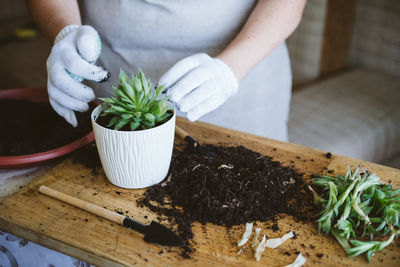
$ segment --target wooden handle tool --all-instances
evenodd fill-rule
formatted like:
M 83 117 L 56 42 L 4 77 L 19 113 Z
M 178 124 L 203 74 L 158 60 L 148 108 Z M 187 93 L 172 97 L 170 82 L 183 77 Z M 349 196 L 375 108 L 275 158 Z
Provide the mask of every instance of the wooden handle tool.
M 212 158 L 216 158 L 216 152 L 207 147 L 204 147 L 200 145 L 200 143 L 191 136 L 184 130 L 178 126 L 176 124 L 175 128 L 175 132 L 177 135 L 178 136 L 184 140 L 194 152 L 198 152 L 204 156 Z
M 65 202 L 81 209 L 119 224 L 128 228 L 130 228 L 145 235 L 144 238 L 145 241 L 151 243 L 156 243 L 161 245 L 170 246 L 182 246 L 183 244 L 182 240 L 173 232 L 169 229 L 162 225 L 154 221 L 152 221 L 150 225 L 145 225 L 130 218 L 88 202 L 71 196 L 58 191 L 43 185 L 39 187 L 39 192 L 43 194 Z
M 176 124 L 175 129 L 175 133 L 181 138 L 188 143 L 191 147 L 195 148 L 199 146 L 200 146 L 200 144 L 184 130 L 178 126 Z

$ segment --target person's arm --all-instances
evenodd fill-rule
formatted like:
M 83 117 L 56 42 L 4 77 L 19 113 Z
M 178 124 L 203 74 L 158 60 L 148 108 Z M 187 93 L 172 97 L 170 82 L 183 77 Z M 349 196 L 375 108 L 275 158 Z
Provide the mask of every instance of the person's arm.
M 217 57 L 229 65 L 239 81 L 242 79 L 250 69 L 271 52 L 274 48 L 288 37 L 297 27 L 301 19 L 306 0 L 259 0 L 244 26 L 238 35 L 234 39 Z
M 56 36 L 65 26 L 70 25 L 81 25 L 82 23 L 78 4 L 76 0 L 27 0 L 28 7 L 33 19 L 38 26 L 50 41 L 54 41 Z

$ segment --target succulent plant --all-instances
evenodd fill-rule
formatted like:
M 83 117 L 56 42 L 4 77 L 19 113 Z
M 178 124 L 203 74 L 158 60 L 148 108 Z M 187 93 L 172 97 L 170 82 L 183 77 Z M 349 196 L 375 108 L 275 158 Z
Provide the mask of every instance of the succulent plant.
M 314 185 L 321 188 L 322 194 L 318 195 L 313 189 L 314 198 L 317 205 L 321 207 L 321 216 L 318 220 L 318 229 L 326 235 L 330 233 L 334 236 L 346 251 L 349 257 L 353 257 L 365 253 L 369 262 L 374 254 L 390 244 L 396 236 L 400 235 L 400 189 L 393 190 L 392 185 L 386 185 L 381 182 L 378 176 L 365 170 L 360 171 L 357 167 L 353 172 L 349 167 L 345 176 L 339 175 L 336 178 L 325 175 L 313 179 Z
M 119 74 L 119 83 L 115 86 L 113 86 L 114 92 L 114 96 L 109 98 L 99 98 L 104 101 L 102 109 L 101 116 L 107 116 L 111 117 L 107 126 L 108 127 L 113 127 L 113 129 L 118 130 L 128 125 L 132 131 L 139 129 L 149 129 L 165 122 L 172 116 L 172 112 L 167 112 L 172 110 L 172 106 L 167 101 L 167 97 L 160 97 L 164 87 L 160 86 L 154 88 L 149 78 L 146 77 L 141 69 L 137 75 L 132 73 L 131 78 L 123 71 L 121 70 Z

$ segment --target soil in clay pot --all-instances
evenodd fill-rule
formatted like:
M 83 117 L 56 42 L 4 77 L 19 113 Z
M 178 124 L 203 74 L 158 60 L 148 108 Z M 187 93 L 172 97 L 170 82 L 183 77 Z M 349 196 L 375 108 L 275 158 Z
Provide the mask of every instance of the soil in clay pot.
M 74 128 L 55 112 L 48 103 L 35 103 L 27 101 L 17 100 L 0 100 L 0 120 L 1 124 L 0 139 L 0 156 L 15 156 L 42 152 L 62 146 L 72 142 L 82 137 L 91 131 L 90 114 L 90 110 L 84 113 L 76 112 L 78 123 L 78 127 Z

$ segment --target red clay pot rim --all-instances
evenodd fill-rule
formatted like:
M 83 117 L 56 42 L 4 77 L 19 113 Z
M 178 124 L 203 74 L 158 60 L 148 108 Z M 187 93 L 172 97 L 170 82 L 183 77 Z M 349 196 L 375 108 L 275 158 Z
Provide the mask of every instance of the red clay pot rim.
M 37 166 L 44 163 L 49 161 L 60 157 L 70 153 L 94 141 L 93 130 L 84 136 L 70 143 L 60 147 L 53 149 L 37 153 L 24 155 L 14 156 L 0 156 L 0 169 L 10 169 L 23 168 Z M 33 102 L 44 102 L 48 101 L 48 97 L 46 88 L 40 87 L 34 88 L 20 88 L 1 90 L 0 93 L 0 99 L 20 99 L 29 100 Z

